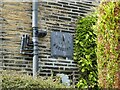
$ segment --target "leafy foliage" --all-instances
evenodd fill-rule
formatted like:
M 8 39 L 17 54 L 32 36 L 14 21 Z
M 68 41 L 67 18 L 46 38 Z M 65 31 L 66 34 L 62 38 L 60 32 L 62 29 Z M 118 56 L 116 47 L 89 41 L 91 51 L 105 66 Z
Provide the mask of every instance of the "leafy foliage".
M 95 50 L 96 46 L 95 39 L 96 41 L 96 36 L 94 32 L 93 31 L 92 27 L 95 23 L 97 20 L 97 19 L 96 15 L 91 15 L 84 18 L 81 18 L 78 20 L 76 34 L 75 45 L 74 52 L 75 50 L 74 55 L 74 59 L 78 62 L 80 71 L 80 79 L 77 85 L 77 87 L 82 88 L 96 88 L 97 86 L 97 60 Z
M 118 74 L 120 58 L 119 54 L 120 56 L 120 1 L 118 0 L 117 2 L 110 0 L 103 0 L 105 1 L 101 3 L 97 10 L 97 14 L 98 18 L 97 25 L 96 23 L 95 28 L 97 35 L 97 54 L 98 70 L 99 82 L 99 86 L 103 88 L 116 88 L 117 85 L 114 84 L 117 84 L 119 72 Z
M 55 81 L 52 80 L 54 79 L 50 78 L 52 77 L 45 79 L 41 77 L 37 77 L 39 78 L 34 79 L 30 76 L 28 75 L 22 74 L 18 72 L 14 71 L 4 71 L 4 73 L 3 71 L 1 75 L 2 77 L 2 88 L 4 89 L 8 88 L 6 89 L 11 89 L 15 90 L 21 88 L 26 89 L 24 90 L 29 89 L 33 89 L 48 88 L 69 88 L 64 85 L 60 83 L 60 79 L 58 78 L 57 77 Z

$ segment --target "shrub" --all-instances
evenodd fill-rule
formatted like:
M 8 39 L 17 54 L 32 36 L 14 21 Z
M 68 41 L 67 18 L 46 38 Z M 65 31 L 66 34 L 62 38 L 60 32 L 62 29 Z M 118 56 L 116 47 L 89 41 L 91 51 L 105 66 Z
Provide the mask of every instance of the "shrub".
M 79 83 L 78 81 L 77 87 L 82 88 L 96 88 L 97 86 L 97 60 L 95 51 L 96 45 L 95 41 L 96 37 L 95 33 L 93 31 L 92 27 L 95 23 L 97 19 L 96 15 L 92 15 L 82 18 L 79 19 L 77 24 L 76 35 L 75 34 L 76 38 L 75 40 L 74 57 L 74 61 L 75 59 L 78 63 L 79 64 L 80 76 Z
M 48 88 L 70 88 L 65 86 L 59 82 L 59 79 L 56 79 L 56 81 L 52 81 L 54 80 L 50 77 L 46 79 L 45 79 L 41 77 L 39 77 L 35 79 L 34 80 L 31 76 L 19 73 L 15 71 L 3 71 L 2 76 L 2 88 L 4 89 L 8 88 L 6 89 L 17 89 L 21 88 L 26 89 L 32 89 L 33 87 L 33 89 Z
M 117 71 L 119 71 L 120 55 L 120 0 L 103 0 L 105 1 L 101 3 L 98 8 L 97 11 L 98 20 L 96 25 L 96 29 L 95 29 L 97 33 L 97 55 L 98 69 L 99 85 L 100 87 L 105 88 L 116 88 L 120 86 L 119 83 L 120 79 L 119 77 L 120 73 Z

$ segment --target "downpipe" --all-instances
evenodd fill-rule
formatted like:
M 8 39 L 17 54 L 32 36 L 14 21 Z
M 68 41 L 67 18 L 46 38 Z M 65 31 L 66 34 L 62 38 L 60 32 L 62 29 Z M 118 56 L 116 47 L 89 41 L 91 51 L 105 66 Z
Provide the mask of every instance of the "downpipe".
M 39 57 L 38 52 L 38 37 L 42 38 L 43 37 L 47 35 L 47 32 L 42 30 L 40 31 L 38 31 L 38 0 L 33 0 L 32 7 L 32 22 L 33 36 L 32 40 L 33 42 L 33 78 L 36 78 L 38 74 L 38 68 L 39 58 L 38 55 Z
M 38 53 L 38 0 L 33 0 L 32 7 L 33 11 L 32 9 L 32 22 L 33 36 L 32 40 L 33 42 L 33 78 L 36 78 L 37 77 L 38 67 L 38 60 L 39 62 Z
M 33 55 L 33 73 L 32 71 L 33 75 L 33 78 L 36 78 L 38 74 L 39 55 L 38 48 L 39 50 L 38 45 L 38 37 L 41 38 L 47 35 L 47 31 L 43 30 L 45 31 L 42 30 L 38 31 L 38 0 L 32 0 L 32 28 L 33 32 L 32 43 L 30 43 L 30 39 L 29 35 L 25 34 L 21 37 L 21 42 L 20 53 L 24 55 Z M 33 49 L 30 49 L 29 46 L 33 46 Z M 31 50 L 32 52 L 33 53 L 30 52 Z

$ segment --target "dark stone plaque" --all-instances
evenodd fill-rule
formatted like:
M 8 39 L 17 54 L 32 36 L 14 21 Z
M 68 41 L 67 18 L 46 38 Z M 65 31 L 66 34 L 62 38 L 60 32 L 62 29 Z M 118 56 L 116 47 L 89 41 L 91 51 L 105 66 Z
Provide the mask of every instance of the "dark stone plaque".
M 56 57 L 60 56 L 63 57 L 72 58 L 73 54 L 73 37 L 70 33 L 62 32 L 52 32 L 51 35 L 51 55 Z

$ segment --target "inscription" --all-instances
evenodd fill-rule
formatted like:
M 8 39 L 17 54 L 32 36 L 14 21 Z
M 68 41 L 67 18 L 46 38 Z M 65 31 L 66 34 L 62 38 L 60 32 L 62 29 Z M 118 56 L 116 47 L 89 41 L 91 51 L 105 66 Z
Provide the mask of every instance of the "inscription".
M 65 48 L 60 46 L 55 43 L 54 45 L 53 43 L 53 47 L 54 47 L 60 51 L 67 51 L 72 47 L 69 47 Z

